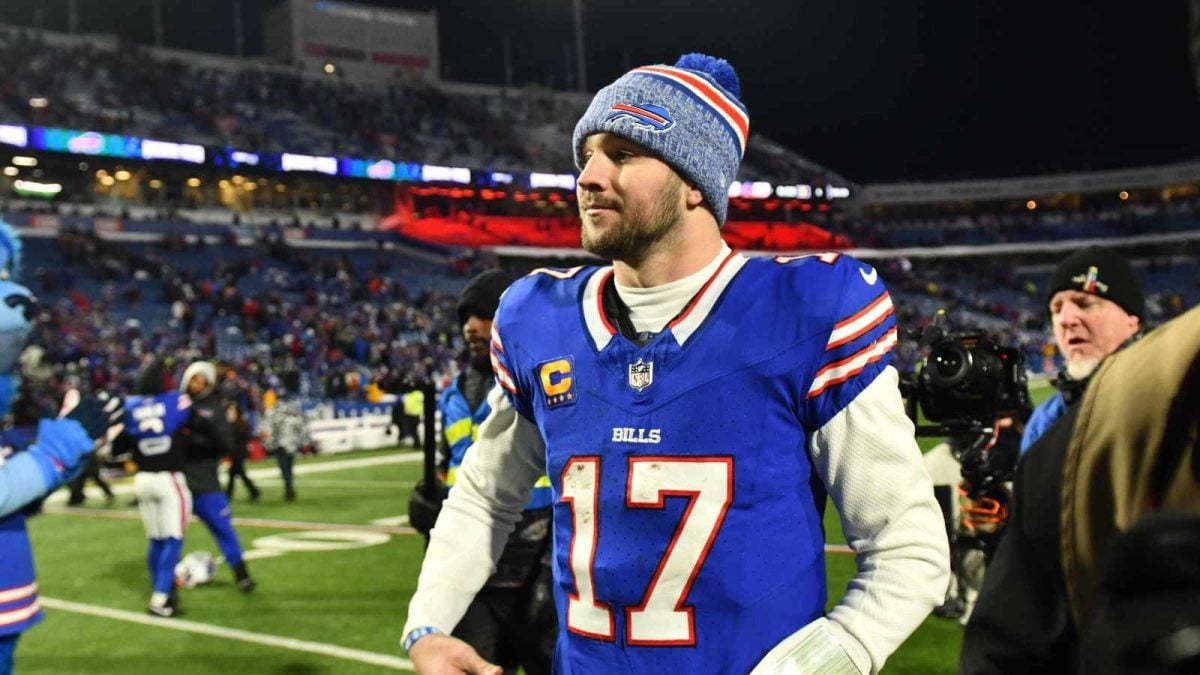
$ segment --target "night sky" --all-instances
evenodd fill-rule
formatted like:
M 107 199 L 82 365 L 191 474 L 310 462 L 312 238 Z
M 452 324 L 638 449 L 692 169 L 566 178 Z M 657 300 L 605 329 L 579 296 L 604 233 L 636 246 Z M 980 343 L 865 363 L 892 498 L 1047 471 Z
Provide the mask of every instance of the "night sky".
M 881 0 L 730 0 L 583 0 L 588 80 L 592 90 L 620 75 L 628 66 L 673 61 L 683 51 L 705 51 L 729 59 L 738 70 L 753 129 L 858 182 L 1009 176 L 1056 171 L 1115 168 L 1200 158 L 1200 103 L 1188 54 L 1188 14 L 1185 0 L 1161 0 L 1146 3 L 1082 1 Z M 573 45 L 572 0 L 375 0 L 365 4 L 439 11 L 443 70 L 448 79 L 503 84 L 503 37 L 511 36 L 514 82 L 573 86 L 574 68 L 567 60 Z M 163 0 L 166 46 L 233 53 L 232 0 Z M 114 32 L 131 41 L 152 42 L 150 0 L 78 0 L 81 30 Z M 66 30 L 66 0 L 6 0 L 0 4 L 0 21 L 31 26 L 38 6 L 44 27 Z M 242 0 L 247 53 L 261 53 L 262 11 L 276 0 Z

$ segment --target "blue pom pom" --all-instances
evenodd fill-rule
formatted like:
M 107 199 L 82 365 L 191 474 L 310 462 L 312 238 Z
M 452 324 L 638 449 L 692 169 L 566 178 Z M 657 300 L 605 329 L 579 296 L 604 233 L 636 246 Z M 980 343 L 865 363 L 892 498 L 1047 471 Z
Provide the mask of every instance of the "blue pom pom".
M 690 53 L 682 56 L 675 62 L 675 67 L 688 70 L 703 72 L 712 77 L 718 84 L 735 97 L 740 98 L 740 83 L 737 75 L 732 65 L 725 60 L 700 53 Z

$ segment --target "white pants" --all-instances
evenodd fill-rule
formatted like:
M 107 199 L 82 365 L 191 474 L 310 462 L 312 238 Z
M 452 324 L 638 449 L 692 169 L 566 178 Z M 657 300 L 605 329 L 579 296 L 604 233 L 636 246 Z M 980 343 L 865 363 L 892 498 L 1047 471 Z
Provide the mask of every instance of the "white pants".
M 151 539 L 174 538 L 182 539 L 192 510 L 192 497 L 182 472 L 138 472 L 134 481 L 140 511 L 147 536 Z

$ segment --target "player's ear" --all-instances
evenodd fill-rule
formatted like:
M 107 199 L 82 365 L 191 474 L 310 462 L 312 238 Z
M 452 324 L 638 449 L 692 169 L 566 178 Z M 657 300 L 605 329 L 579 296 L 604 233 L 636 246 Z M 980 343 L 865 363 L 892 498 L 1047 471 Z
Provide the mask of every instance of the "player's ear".
M 699 207 L 703 204 L 704 198 L 698 186 L 690 182 L 685 182 L 684 186 L 686 190 L 686 204 L 687 208 L 691 209 Z

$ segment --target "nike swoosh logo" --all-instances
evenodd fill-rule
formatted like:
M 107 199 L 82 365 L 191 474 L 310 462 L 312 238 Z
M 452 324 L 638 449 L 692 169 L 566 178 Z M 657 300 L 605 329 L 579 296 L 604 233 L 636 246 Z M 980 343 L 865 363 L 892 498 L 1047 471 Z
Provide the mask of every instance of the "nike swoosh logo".
M 869 285 L 874 285 L 878 278 L 877 270 L 872 267 L 869 273 L 860 268 L 858 271 L 864 280 Z

